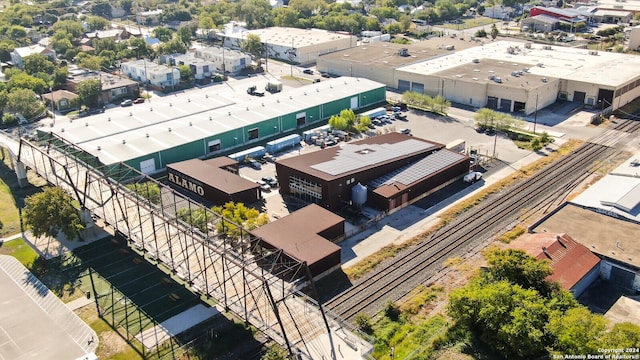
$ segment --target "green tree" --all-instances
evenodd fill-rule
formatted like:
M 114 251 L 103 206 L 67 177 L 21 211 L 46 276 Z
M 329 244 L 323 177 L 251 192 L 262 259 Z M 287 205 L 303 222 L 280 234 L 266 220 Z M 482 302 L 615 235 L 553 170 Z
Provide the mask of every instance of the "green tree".
M 251 54 L 256 58 L 260 58 L 264 52 L 264 46 L 259 36 L 255 34 L 248 34 L 242 46 L 244 51 Z
M 626 348 L 637 347 L 640 342 L 640 326 L 627 322 L 625 323 L 621 323 L 615 324 L 613 328 L 604 336 L 603 343 L 604 341 L 603 348 Z
M 157 38 L 162 42 L 167 42 L 171 40 L 173 36 L 173 32 L 172 30 L 168 28 L 163 26 L 160 26 L 153 29 L 153 36 Z
M 535 290 L 528 290 L 504 280 L 496 282 L 486 282 L 480 277 L 475 279 L 465 287 L 452 292 L 449 298 L 448 312 L 457 325 L 466 327 L 479 335 L 481 339 L 499 353 L 508 358 L 531 358 L 543 355 L 545 351 L 545 336 L 544 329 L 548 316 L 548 311 L 543 300 Z
M 102 17 L 107 19 L 111 19 L 111 6 L 108 1 L 98 1 L 100 2 L 96 2 L 91 5 L 91 14 L 96 15 L 94 16 Z
M 100 102 L 102 90 L 101 84 L 99 80 L 91 79 L 93 80 L 86 80 L 79 83 L 77 87 L 77 91 L 79 104 L 83 105 L 90 108 L 94 108 L 98 106 Z
M 39 237 L 43 236 L 56 237 L 60 232 L 65 235 L 67 239 L 71 240 L 76 239 L 79 234 L 84 228 L 77 209 L 73 205 L 73 200 L 68 194 L 58 187 L 46 188 L 43 192 L 32 195 L 25 198 L 25 206 L 23 212 L 23 220 L 27 228 L 29 228 L 35 237 Z
M 557 286 L 549 283 L 546 278 L 554 272 L 548 262 L 540 261 L 521 250 L 509 249 L 507 250 L 498 250 L 487 253 L 487 257 L 489 276 L 496 280 L 506 280 L 512 283 L 517 284 L 526 289 L 534 289 L 544 296 L 549 297 L 553 291 L 557 290 Z
M 602 340 L 606 330 L 607 320 L 601 315 L 591 313 L 588 308 L 582 306 L 570 309 L 563 314 L 554 316 L 549 320 L 548 329 L 553 335 L 556 341 L 553 345 L 554 350 L 567 354 L 597 354 L 599 349 L 603 346 Z
M 191 66 L 185 65 L 179 65 L 178 68 L 180 72 L 180 78 L 181 82 L 188 83 L 195 81 L 193 72 L 190 67 Z
M 17 72 L 11 75 L 7 83 L 8 87 L 12 92 L 19 89 L 28 89 L 32 91 L 37 94 L 41 94 L 48 90 L 48 85 L 45 81 L 40 78 L 33 76 L 27 74 L 23 72 L 18 70 Z M 7 69 L 6 74 L 10 73 Z
M 218 221 L 217 226 L 218 233 L 226 235 L 231 238 L 237 238 L 241 235 L 242 231 L 238 226 L 251 230 L 252 230 L 269 222 L 268 215 L 259 213 L 256 209 L 248 208 L 242 203 L 227 202 L 224 206 L 217 206 L 213 208 L 213 212 L 220 215 L 230 221 Z
M 107 20 L 107 18 L 99 16 L 87 16 L 84 20 L 84 21 L 87 25 L 88 26 L 90 31 L 103 30 L 107 29 L 108 28 L 110 24 L 109 20 Z
M 203 208 L 195 209 L 186 208 L 178 209 L 177 217 L 181 220 L 193 226 L 201 231 L 201 232 L 206 234 L 208 230 L 207 224 L 213 219 L 213 214 L 208 210 Z
M 166 43 L 161 44 L 157 47 L 156 52 L 158 55 L 164 54 L 187 53 L 187 48 L 179 39 L 175 38 Z
M 29 89 L 15 89 L 10 92 L 7 97 L 7 107 L 20 114 L 28 121 L 34 120 L 44 112 L 44 106 L 42 105 L 33 91 Z
M 60 67 L 55 68 L 54 73 L 52 79 L 54 88 L 58 88 L 66 84 L 66 80 L 69 73 L 68 72 L 68 67 L 64 66 Z
M 192 34 L 191 29 L 188 27 L 184 26 L 179 28 L 176 35 L 179 40 L 187 47 L 191 46 Z
M 148 181 L 143 183 L 135 183 L 127 184 L 126 187 L 144 198 L 157 205 L 159 205 L 161 200 L 161 191 L 159 186 L 157 183 Z
M 490 35 L 492 39 L 496 39 L 497 35 L 498 37 L 499 32 L 498 28 L 497 28 L 495 23 L 493 24 L 492 25 L 490 31 Z

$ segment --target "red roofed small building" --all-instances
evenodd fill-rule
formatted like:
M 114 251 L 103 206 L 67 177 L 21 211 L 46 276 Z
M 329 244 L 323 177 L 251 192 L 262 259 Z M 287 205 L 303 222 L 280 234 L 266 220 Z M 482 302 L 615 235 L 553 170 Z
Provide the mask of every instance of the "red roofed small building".
M 345 222 L 343 218 L 315 204 L 311 204 L 282 218 L 253 230 L 250 232 L 262 240 L 262 247 L 269 249 L 281 249 L 286 256 L 307 264 L 312 277 L 317 278 L 339 268 L 341 263 L 341 247 L 331 242 L 343 240 L 345 232 Z
M 539 233 L 534 234 L 526 234 L 510 244 L 509 248 L 523 250 L 528 254 L 540 260 L 549 260 L 554 273 L 547 278 L 550 281 L 558 282 L 562 288 L 572 293 L 575 298 L 579 297 L 589 285 L 598 278 L 600 270 L 600 258 L 594 254 L 585 246 L 577 242 L 567 234 Z

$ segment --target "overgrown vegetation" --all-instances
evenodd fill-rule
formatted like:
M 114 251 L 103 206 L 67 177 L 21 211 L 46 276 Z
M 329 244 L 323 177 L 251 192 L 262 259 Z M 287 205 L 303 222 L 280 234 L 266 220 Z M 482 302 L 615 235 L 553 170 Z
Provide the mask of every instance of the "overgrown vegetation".
M 268 214 L 258 212 L 256 209 L 246 207 L 243 203 L 237 203 L 229 202 L 222 206 L 217 206 L 212 208 L 213 212 L 221 215 L 226 219 L 230 220 L 248 230 L 252 230 L 269 222 Z M 237 238 L 241 236 L 241 229 L 237 226 L 227 221 L 218 221 L 217 226 L 218 233 L 223 234 L 231 238 Z
M 160 204 L 161 196 L 161 191 L 158 183 L 148 181 L 143 183 L 135 183 L 127 184 L 126 187 L 146 199 L 155 204 Z
M 453 291 L 449 298 L 448 313 L 454 322 L 444 339 L 438 343 L 438 347 L 450 346 L 460 341 L 468 342 L 472 338 L 477 338 L 496 353 L 507 358 L 528 359 L 563 354 L 597 354 L 600 348 L 621 348 L 640 339 L 640 327 L 630 323 L 618 324 L 608 328 L 607 320 L 601 315 L 592 313 L 585 307 L 579 305 L 572 295 L 547 279 L 553 272 L 548 262 L 538 260 L 519 250 L 494 250 L 487 255 L 488 270 L 478 274 L 464 287 Z
M 409 91 L 402 94 L 402 102 L 406 103 L 410 107 L 442 115 L 446 115 L 448 110 L 451 106 L 451 102 L 445 99 L 443 96 L 439 95 L 434 98 L 428 95 L 423 94 Z

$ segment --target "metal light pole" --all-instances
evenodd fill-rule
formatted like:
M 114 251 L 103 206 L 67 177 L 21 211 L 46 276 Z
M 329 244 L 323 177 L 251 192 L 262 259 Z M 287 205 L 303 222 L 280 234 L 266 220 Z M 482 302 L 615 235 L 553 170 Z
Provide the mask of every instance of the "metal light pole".
M 55 122 L 56 118 L 54 106 L 54 98 L 53 94 L 52 87 L 50 87 L 51 101 L 51 109 L 53 116 L 53 126 L 55 126 Z
M 537 118 L 538 104 L 538 93 L 536 93 L 535 111 L 534 114 L 534 123 L 533 132 L 535 135 L 536 131 Z

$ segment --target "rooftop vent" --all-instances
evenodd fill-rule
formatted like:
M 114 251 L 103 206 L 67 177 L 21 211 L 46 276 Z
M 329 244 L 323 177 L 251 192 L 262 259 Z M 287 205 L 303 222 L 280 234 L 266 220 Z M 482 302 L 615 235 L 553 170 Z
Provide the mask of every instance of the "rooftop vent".
M 170 132 L 173 130 L 169 127 L 168 130 Z
M 401 56 L 406 57 L 410 56 L 410 55 L 407 48 L 401 48 L 400 50 L 399 48 L 398 55 Z
M 149 134 L 147 132 L 146 134 L 146 138 L 149 138 Z
M 97 146 L 97 150 L 100 151 L 101 150 L 101 146 Z
M 543 50 L 552 50 L 552 47 L 549 45 L 543 45 Z
M 126 140 L 123 139 L 122 142 L 122 144 L 126 144 Z
M 593 55 L 596 56 L 598 55 L 598 51 L 594 50 L 590 50 L 592 51 L 589 51 L 589 55 Z
M 480 59 L 476 59 L 478 58 L 474 59 L 473 58 L 472 62 L 478 64 L 476 63 L 480 63 Z

